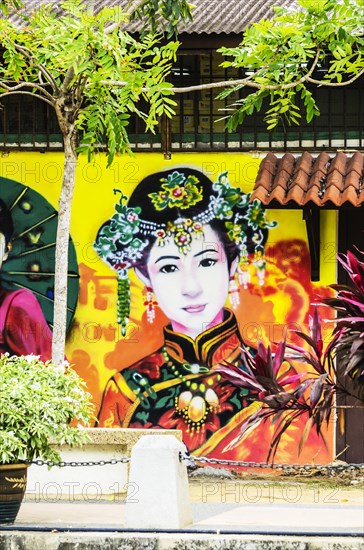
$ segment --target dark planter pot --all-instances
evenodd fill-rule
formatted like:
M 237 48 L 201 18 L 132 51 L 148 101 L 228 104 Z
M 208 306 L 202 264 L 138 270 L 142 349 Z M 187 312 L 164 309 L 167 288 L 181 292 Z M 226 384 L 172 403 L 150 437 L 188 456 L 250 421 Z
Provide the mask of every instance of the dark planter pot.
M 27 469 L 29 465 L 20 463 L 22 464 L 12 464 L 0 465 L 0 524 L 9 523 L 13 523 L 15 520 L 19 511 L 25 492 L 27 479 Z

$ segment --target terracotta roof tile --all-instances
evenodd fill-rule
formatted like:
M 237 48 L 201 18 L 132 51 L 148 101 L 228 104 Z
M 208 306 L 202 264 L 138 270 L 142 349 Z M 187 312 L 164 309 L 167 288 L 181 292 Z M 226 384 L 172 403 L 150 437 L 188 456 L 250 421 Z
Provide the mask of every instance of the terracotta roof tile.
M 295 164 L 295 159 L 294 155 L 290 153 L 286 153 L 280 160 L 278 164 L 277 172 L 280 173 L 285 172 L 289 174 L 290 175 L 294 172 Z
M 322 199 L 322 203 L 325 204 L 329 202 L 337 206 L 341 206 L 342 202 L 342 194 L 340 190 L 335 185 L 331 185 L 331 186 L 327 188 Z
M 305 172 L 305 173 L 309 175 L 311 173 L 313 161 L 313 158 L 311 154 L 307 152 L 304 152 L 301 157 L 298 158 L 296 164 L 296 169 L 297 171 L 301 170 Z
M 313 203 L 319 206 L 332 206 L 338 208 L 346 204 L 360 206 L 364 205 L 364 153 L 358 152 L 351 156 L 339 151 L 336 155 L 332 156 L 325 152 L 321 152 L 315 159 L 309 152 L 305 152 L 297 158 L 292 153 L 287 153 L 280 157 L 270 153 L 262 160 L 251 198 L 258 198 L 265 206 L 277 202 L 282 205 L 295 203 L 300 206 Z
M 300 205 L 303 204 L 305 193 L 303 189 L 296 185 L 297 186 L 292 186 L 292 188 L 288 191 L 287 196 L 286 203 L 290 201 L 293 201 Z
M 280 204 L 284 204 L 285 202 L 285 194 L 286 196 L 285 189 L 282 187 L 275 187 L 273 191 L 271 193 L 269 197 L 269 200 L 277 200 Z
M 326 180 L 326 177 L 323 172 L 316 171 L 318 172 L 315 172 L 310 176 L 309 181 L 307 188 L 308 190 L 314 187 L 320 190 L 324 181 Z
M 271 175 L 268 171 L 264 171 L 263 175 L 259 178 L 259 188 L 263 188 L 266 192 L 269 192 L 271 190 L 273 181 L 272 174 Z
M 346 202 L 350 202 L 354 206 L 358 206 L 358 196 L 356 190 L 351 186 L 349 187 L 343 191 L 342 196 L 342 203 Z M 364 201 L 364 196 L 363 199 Z
M 326 153 L 322 152 L 324 153 L 320 153 L 316 159 L 313 159 L 312 167 L 310 177 L 308 185 L 308 189 L 311 189 L 313 187 L 317 187 L 319 191 L 323 184 L 326 179 L 328 169 L 330 165 L 330 156 Z
M 318 193 L 319 192 L 319 188 L 316 186 L 314 186 L 310 188 L 306 194 L 305 201 L 305 203 L 313 202 L 319 206 L 321 206 L 322 202 L 320 197 Z
M 364 204 L 364 185 L 362 185 L 361 191 L 358 196 L 358 204 L 356 205 L 360 205 Z
M 260 166 L 263 169 L 273 175 L 277 172 L 277 159 L 274 153 L 269 152 L 263 160 Z
M 268 198 L 266 189 L 262 186 L 258 186 L 260 187 L 252 193 L 250 201 L 251 200 L 252 201 L 257 199 L 257 200 L 261 201 L 262 204 L 266 204 L 266 202 L 267 198 Z
M 335 186 L 340 191 L 344 189 L 344 185 L 345 179 L 344 175 L 339 171 L 337 170 L 331 170 L 330 168 L 326 181 L 326 189 L 328 190 L 331 185 Z
M 256 184 L 260 187 L 264 187 L 265 190 L 270 191 L 273 184 L 273 179 L 277 171 L 276 156 L 272 153 L 268 153 L 266 157 L 262 161 L 259 168 L 256 180 Z
M 305 172 L 303 169 L 299 169 L 295 174 L 292 181 L 291 185 L 293 186 L 297 186 L 304 190 L 307 190 L 308 185 L 309 181 L 309 173 Z
M 331 161 L 329 154 L 325 152 L 321 152 L 318 156 L 315 161 L 312 169 L 312 173 L 319 172 L 323 172 L 321 173 L 326 174 L 330 165 L 330 161 Z
M 356 152 L 349 160 L 347 168 L 347 172 L 348 174 L 352 171 L 353 171 L 360 175 L 363 173 L 364 163 L 364 156 L 361 152 Z
M 291 177 L 290 173 L 285 170 L 280 170 L 276 175 L 273 182 L 273 189 L 278 187 L 282 187 L 285 191 L 288 187 Z
M 328 173 L 330 174 L 334 172 L 338 172 L 340 174 L 344 176 L 346 174 L 346 170 L 347 158 L 346 154 L 342 152 L 338 152 L 332 160 L 330 164 L 330 167 Z
M 358 173 L 355 171 L 350 171 L 345 178 L 345 182 L 343 188 L 345 190 L 350 187 L 352 186 L 355 190 L 357 187 L 358 177 Z

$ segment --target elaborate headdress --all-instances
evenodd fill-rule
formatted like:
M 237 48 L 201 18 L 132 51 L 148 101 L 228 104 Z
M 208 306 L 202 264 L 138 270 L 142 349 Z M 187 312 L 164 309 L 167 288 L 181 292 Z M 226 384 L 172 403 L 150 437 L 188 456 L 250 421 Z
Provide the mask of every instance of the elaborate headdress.
M 158 191 L 146 194 L 144 200 L 151 203 L 147 206 L 153 208 L 155 214 L 161 213 L 161 218 L 165 219 L 168 212 L 174 219 L 166 221 L 151 221 L 140 216 L 142 212 L 142 206 L 130 206 L 128 198 L 119 190 L 113 191 L 120 194 L 120 200 L 115 207 L 116 213 L 99 230 L 94 246 L 101 258 L 117 272 L 118 280 L 118 322 L 122 328 L 122 334 L 125 335 L 130 309 L 130 286 L 128 270 L 141 262 L 144 250 L 155 242 L 161 246 L 172 239 L 181 252 L 185 254 L 189 251 L 193 236 L 203 238 L 203 225 L 216 220 L 224 221 L 227 235 L 231 242 L 235 243 L 239 251 L 239 264 L 238 269 L 239 283 L 246 286 L 248 279 L 249 252 L 253 249 L 255 254 L 253 262 L 256 267 L 260 283 L 263 284 L 265 262 L 263 245 L 266 229 L 275 226 L 275 222 L 268 222 L 260 202 L 256 200 L 249 202 L 251 194 L 243 194 L 239 188 L 231 187 L 226 172 L 222 173 L 212 185 L 212 189 L 204 189 L 195 171 L 183 169 L 183 173 L 176 170 L 167 172 L 165 177 L 159 178 Z M 238 302 L 237 286 L 231 293 L 235 296 L 231 299 L 233 307 Z M 183 215 L 184 210 L 196 212 L 188 217 Z M 203 209 L 199 208 L 199 202 L 205 202 L 208 206 Z

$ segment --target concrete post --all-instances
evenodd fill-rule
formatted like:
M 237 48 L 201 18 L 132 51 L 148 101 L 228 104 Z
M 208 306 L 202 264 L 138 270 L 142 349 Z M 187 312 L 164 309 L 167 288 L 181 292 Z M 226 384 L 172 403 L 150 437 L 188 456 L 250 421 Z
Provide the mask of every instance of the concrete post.
M 185 453 L 185 446 L 172 435 L 145 435 L 133 447 L 131 455 L 130 472 L 126 505 L 126 527 L 131 528 L 145 528 L 176 529 L 184 527 L 192 523 L 192 514 L 189 494 L 187 470 L 185 462 L 180 460 L 180 453 Z

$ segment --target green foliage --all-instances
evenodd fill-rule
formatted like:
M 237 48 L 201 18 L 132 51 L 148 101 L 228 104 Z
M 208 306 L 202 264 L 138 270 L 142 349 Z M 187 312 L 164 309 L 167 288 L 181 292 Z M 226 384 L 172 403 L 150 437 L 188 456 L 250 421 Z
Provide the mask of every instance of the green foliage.
M 269 96 L 269 106 L 266 112 L 267 129 L 272 130 L 278 123 L 299 124 L 303 113 L 298 105 L 297 98 L 301 97 L 306 118 L 309 123 L 319 112 L 311 91 L 313 87 L 320 85 L 343 85 L 364 74 L 364 5 L 362 0 L 343 0 L 339 2 L 328 0 L 299 0 L 299 9 L 277 7 L 274 20 L 263 20 L 248 27 L 239 46 L 232 48 L 223 47 L 218 50 L 228 59 L 222 63 L 223 67 L 243 68 L 247 77 L 239 85 L 226 88 L 217 98 L 228 97 L 231 91 L 244 87 L 253 89 L 246 98 L 237 101 L 229 107 L 233 112 L 227 124 L 228 129 L 232 131 L 243 122 L 245 117 L 263 108 L 262 98 Z
M 238 100 L 234 103 L 230 104 L 228 110 L 234 110 L 233 114 L 228 117 L 222 117 L 227 119 L 227 126 L 228 131 L 233 131 L 238 126 L 242 125 L 247 115 L 252 115 L 254 111 L 259 112 L 262 107 L 263 102 L 266 97 L 269 96 L 269 92 L 264 90 L 258 90 L 256 93 L 248 95 L 245 99 Z M 222 99 L 228 96 L 231 90 L 227 89 L 220 93 L 217 97 L 218 99 Z M 237 86 L 235 90 L 241 89 L 243 86 Z
M 19 9 L 24 5 L 22 1 L 20 0 L 1 0 L 0 3 L 0 11 L 2 11 L 6 16 L 9 12 L 9 8 L 12 9 L 18 10 Z
M 133 13 L 130 20 L 139 19 L 144 22 L 141 33 L 142 36 L 149 32 L 155 33 L 164 30 L 167 32 L 167 37 L 170 38 L 177 33 L 177 28 L 180 21 L 192 21 L 191 5 L 185 0 L 147 0 L 140 5 Z
M 166 45 L 158 48 L 157 44 L 160 37 L 153 37 L 149 35 L 143 38 L 143 42 L 139 42 L 127 37 L 128 47 L 117 61 L 118 66 L 126 68 L 119 71 L 119 77 L 123 78 L 124 86 L 111 86 L 105 83 L 109 71 L 109 79 L 116 79 L 118 75 L 114 65 L 115 51 L 117 44 L 109 51 L 100 50 L 101 59 L 98 78 L 93 75 L 85 89 L 85 107 L 80 114 L 77 120 L 77 128 L 83 132 L 82 144 L 77 151 L 86 151 L 91 157 L 98 145 L 103 142 L 106 135 L 108 146 L 108 165 L 112 163 L 115 153 L 120 152 L 130 152 L 127 128 L 131 112 L 136 114 L 145 122 L 146 130 L 154 131 L 163 113 L 170 117 L 174 114 L 173 107 L 176 103 L 168 97 L 170 84 L 165 81 L 171 69 L 171 62 L 175 57 L 179 42 L 170 42 Z M 148 112 L 144 112 L 140 106 L 142 99 L 146 108 L 149 103 Z M 117 36 L 116 42 L 120 41 Z
M 62 1 L 55 11 L 54 5 L 43 5 L 19 27 L 4 19 L 0 19 L 0 43 L 4 49 L 3 57 L 4 62 L 0 68 L 0 96 L 12 92 L 32 94 L 49 103 L 55 108 L 63 135 L 75 134 L 75 143 L 82 141 L 77 152 L 87 152 L 90 159 L 98 146 L 107 144 L 109 166 L 116 153 L 130 152 L 130 148 L 127 130 L 131 113 L 135 113 L 144 120 L 146 129 L 154 132 L 162 115 L 172 116 L 175 103 L 171 97 L 170 85 L 167 81 L 179 44 L 176 40 L 161 46 L 162 34 L 149 34 L 144 32 L 138 41 L 121 28 L 127 24 L 129 17 L 119 6 L 102 9 L 96 16 L 80 0 Z M 185 2 L 159 1 L 158 5 L 164 17 L 170 8 L 177 18 L 180 3 L 184 16 L 188 11 Z M 151 6 L 147 3 L 139 8 L 147 12 Z M 156 23 L 153 18 L 149 23 L 153 29 Z M 15 81 L 15 87 L 8 84 Z
M 68 263 L 62 259 L 67 257 L 69 222 L 75 175 L 75 160 L 80 152 L 86 152 L 90 160 L 98 148 L 107 149 L 109 166 L 117 153 L 131 152 L 128 134 L 129 117 L 133 112 L 144 120 L 146 130 L 154 131 L 162 115 L 172 116 L 175 103 L 171 97 L 171 85 L 167 82 L 179 43 L 175 40 L 162 45 L 163 33 L 156 34 L 156 29 L 167 25 L 169 33 L 175 30 L 178 19 L 191 18 L 190 7 L 185 0 L 141 0 L 129 3 L 124 10 L 119 6 L 104 8 L 95 15 L 94 4 L 80 0 L 67 0 L 55 4 L 45 3 L 32 12 L 27 12 L 25 3 L 18 13 L 15 8 L 21 4 L 20 0 L 9 0 L 2 3 L 13 17 L 0 19 L 0 46 L 2 50 L 2 62 L 0 66 L 0 98 L 12 94 L 25 94 L 38 98 L 54 108 L 64 140 L 64 175 L 60 197 L 56 254 L 55 285 L 56 289 L 54 323 L 61 327 L 61 332 L 52 343 L 53 360 L 58 364 L 64 356 L 66 295 L 67 279 L 65 275 Z M 134 38 L 125 30 L 131 18 L 146 16 L 140 39 Z
M 61 456 L 49 443 L 79 445 L 86 441 L 86 433 L 75 426 L 70 426 L 71 422 L 80 422 L 87 426 L 92 416 L 93 405 L 90 401 L 91 395 L 84 389 L 84 383 L 66 361 L 60 368 L 49 362 L 44 363 L 36 356 L 10 356 L 6 353 L 0 357 L 0 378 L 1 382 L 0 403 L 0 464 L 14 463 L 41 457 L 46 460 L 59 461 Z

